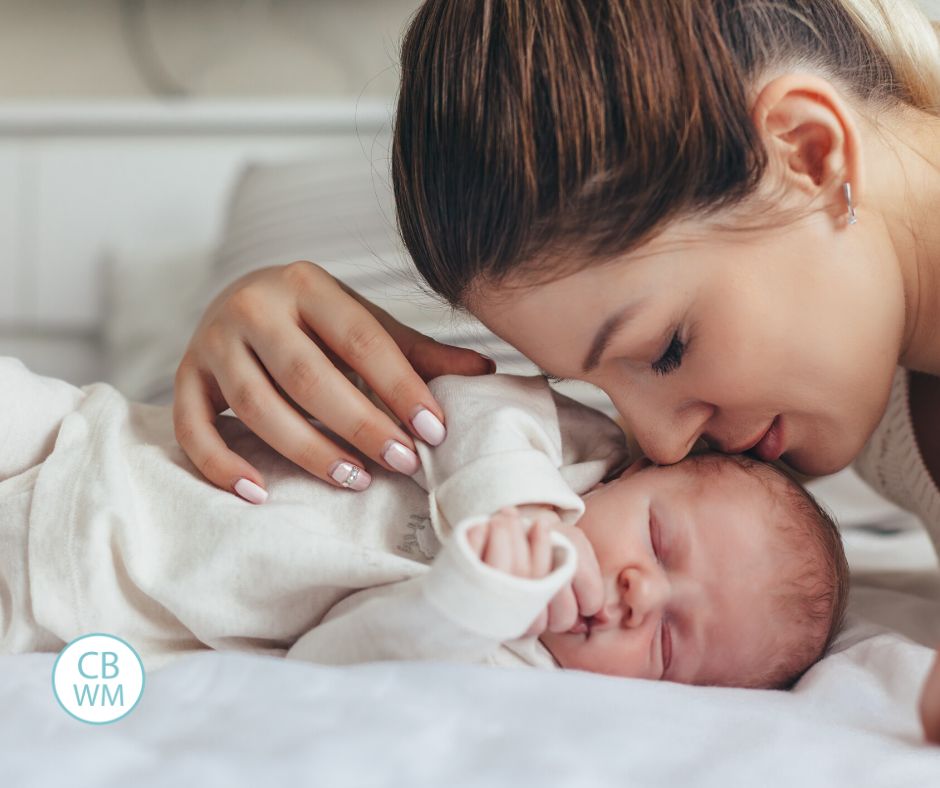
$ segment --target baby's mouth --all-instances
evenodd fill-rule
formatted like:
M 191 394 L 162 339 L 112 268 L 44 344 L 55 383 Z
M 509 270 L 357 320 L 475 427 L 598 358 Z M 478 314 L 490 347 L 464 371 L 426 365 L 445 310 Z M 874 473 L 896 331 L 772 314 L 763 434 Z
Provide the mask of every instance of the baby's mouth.
M 588 637 L 590 637 L 590 629 L 593 617 L 589 617 L 579 616 L 577 622 L 569 631 L 570 634 L 584 634 Z
M 579 616 L 576 623 L 569 632 L 573 634 L 586 634 L 586 639 L 590 637 L 592 630 L 596 627 L 605 628 L 605 625 L 609 624 L 611 619 L 606 607 L 602 607 L 594 616 Z

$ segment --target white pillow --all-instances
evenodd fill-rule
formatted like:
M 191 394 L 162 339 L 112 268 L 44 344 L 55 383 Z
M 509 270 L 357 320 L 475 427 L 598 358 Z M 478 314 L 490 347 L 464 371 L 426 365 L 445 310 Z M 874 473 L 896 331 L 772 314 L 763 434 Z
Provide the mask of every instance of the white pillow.
M 104 257 L 105 293 L 105 314 L 102 331 L 108 381 L 131 399 L 157 404 L 170 403 L 176 368 L 205 305 L 205 295 L 212 256 L 208 249 L 180 252 L 130 252 L 111 250 Z
M 253 163 L 246 166 L 237 180 L 230 199 L 224 233 L 214 262 L 213 281 L 215 292 L 246 272 L 271 264 L 280 264 L 299 259 L 331 262 L 337 269 L 354 276 L 365 267 L 365 276 L 381 271 L 399 276 L 408 267 L 400 254 L 389 177 L 383 165 L 373 166 L 372 157 L 384 162 L 382 154 L 368 155 L 359 139 L 349 138 L 322 144 L 317 153 L 303 160 L 272 163 Z M 385 144 L 377 142 L 372 149 L 383 150 Z

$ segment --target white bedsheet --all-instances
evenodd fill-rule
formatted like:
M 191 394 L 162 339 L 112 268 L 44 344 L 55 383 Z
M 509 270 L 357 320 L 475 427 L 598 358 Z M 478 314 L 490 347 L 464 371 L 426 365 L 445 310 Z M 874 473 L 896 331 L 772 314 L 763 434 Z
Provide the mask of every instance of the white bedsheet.
M 940 786 L 940 749 L 923 746 L 916 711 L 916 698 L 932 657 L 930 649 L 882 627 L 887 624 L 925 642 L 940 642 L 940 579 L 923 536 L 905 533 L 892 537 L 850 536 L 849 555 L 883 553 L 911 566 L 918 555 L 923 566 L 898 576 L 865 573 L 853 592 L 852 623 L 840 641 L 842 649 L 814 667 L 790 693 L 691 687 L 570 672 L 547 672 L 432 663 L 382 663 L 346 668 L 331 668 L 250 655 L 209 653 L 191 657 L 149 675 L 143 699 L 127 718 L 106 726 L 85 725 L 64 714 L 52 696 L 50 677 L 54 654 L 0 657 L 0 786 L 139 786 L 178 785 L 262 786 L 281 783 L 326 786 L 656 786 L 853 786 Z

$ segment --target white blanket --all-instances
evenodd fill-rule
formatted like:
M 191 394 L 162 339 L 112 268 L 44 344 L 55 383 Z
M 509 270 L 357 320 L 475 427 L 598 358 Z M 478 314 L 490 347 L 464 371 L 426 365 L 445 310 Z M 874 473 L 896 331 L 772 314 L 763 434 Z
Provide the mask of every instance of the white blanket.
M 614 678 L 572 671 L 532 671 L 441 663 L 378 663 L 339 669 L 252 655 L 209 653 L 194 656 L 150 674 L 140 703 L 126 718 L 107 726 L 88 726 L 69 717 L 56 703 L 49 683 L 54 654 L 0 657 L 0 785 L 45 787 L 65 780 L 69 786 L 262 785 L 374 786 L 693 786 L 787 788 L 810 786 L 940 786 L 940 749 L 923 745 L 916 712 L 917 695 L 933 654 L 929 649 L 878 625 L 888 623 L 926 642 L 940 642 L 940 575 L 932 568 L 895 577 L 867 574 L 853 591 L 852 620 L 838 651 L 813 668 L 792 693 L 708 688 Z M 920 534 L 849 537 L 850 553 L 880 554 L 885 565 L 913 554 L 929 567 L 928 542 Z

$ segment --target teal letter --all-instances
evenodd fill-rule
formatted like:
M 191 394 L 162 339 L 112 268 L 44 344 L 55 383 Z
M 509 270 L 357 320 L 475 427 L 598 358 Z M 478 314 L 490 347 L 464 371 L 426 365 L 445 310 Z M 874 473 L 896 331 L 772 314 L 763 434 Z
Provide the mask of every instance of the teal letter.
M 113 652 L 102 652 L 102 667 L 101 678 L 108 679 L 113 679 L 119 674 L 119 670 L 117 666 L 118 655 Z M 114 670 L 113 674 L 109 675 L 107 669 L 112 666 Z M 109 662 L 107 657 L 111 657 L 114 659 Z
M 104 707 L 106 697 L 111 706 L 115 706 L 115 701 L 119 697 L 121 702 L 117 705 L 124 706 L 123 691 L 123 684 L 117 684 L 117 690 L 113 698 L 110 695 L 107 684 L 102 686 L 102 704 Z
M 91 652 L 87 652 L 81 655 L 78 662 L 78 667 L 79 671 L 84 678 L 96 678 L 99 676 L 88 674 L 84 671 L 83 666 L 83 660 L 87 657 L 93 655 L 97 655 L 98 652 L 93 651 Z
M 76 701 L 79 706 L 83 706 L 83 699 L 90 695 L 90 705 L 94 707 L 98 689 L 97 685 L 94 690 L 94 693 L 90 693 L 88 684 L 83 685 L 81 694 L 79 696 L 78 685 L 73 685 L 73 689 L 75 693 Z

